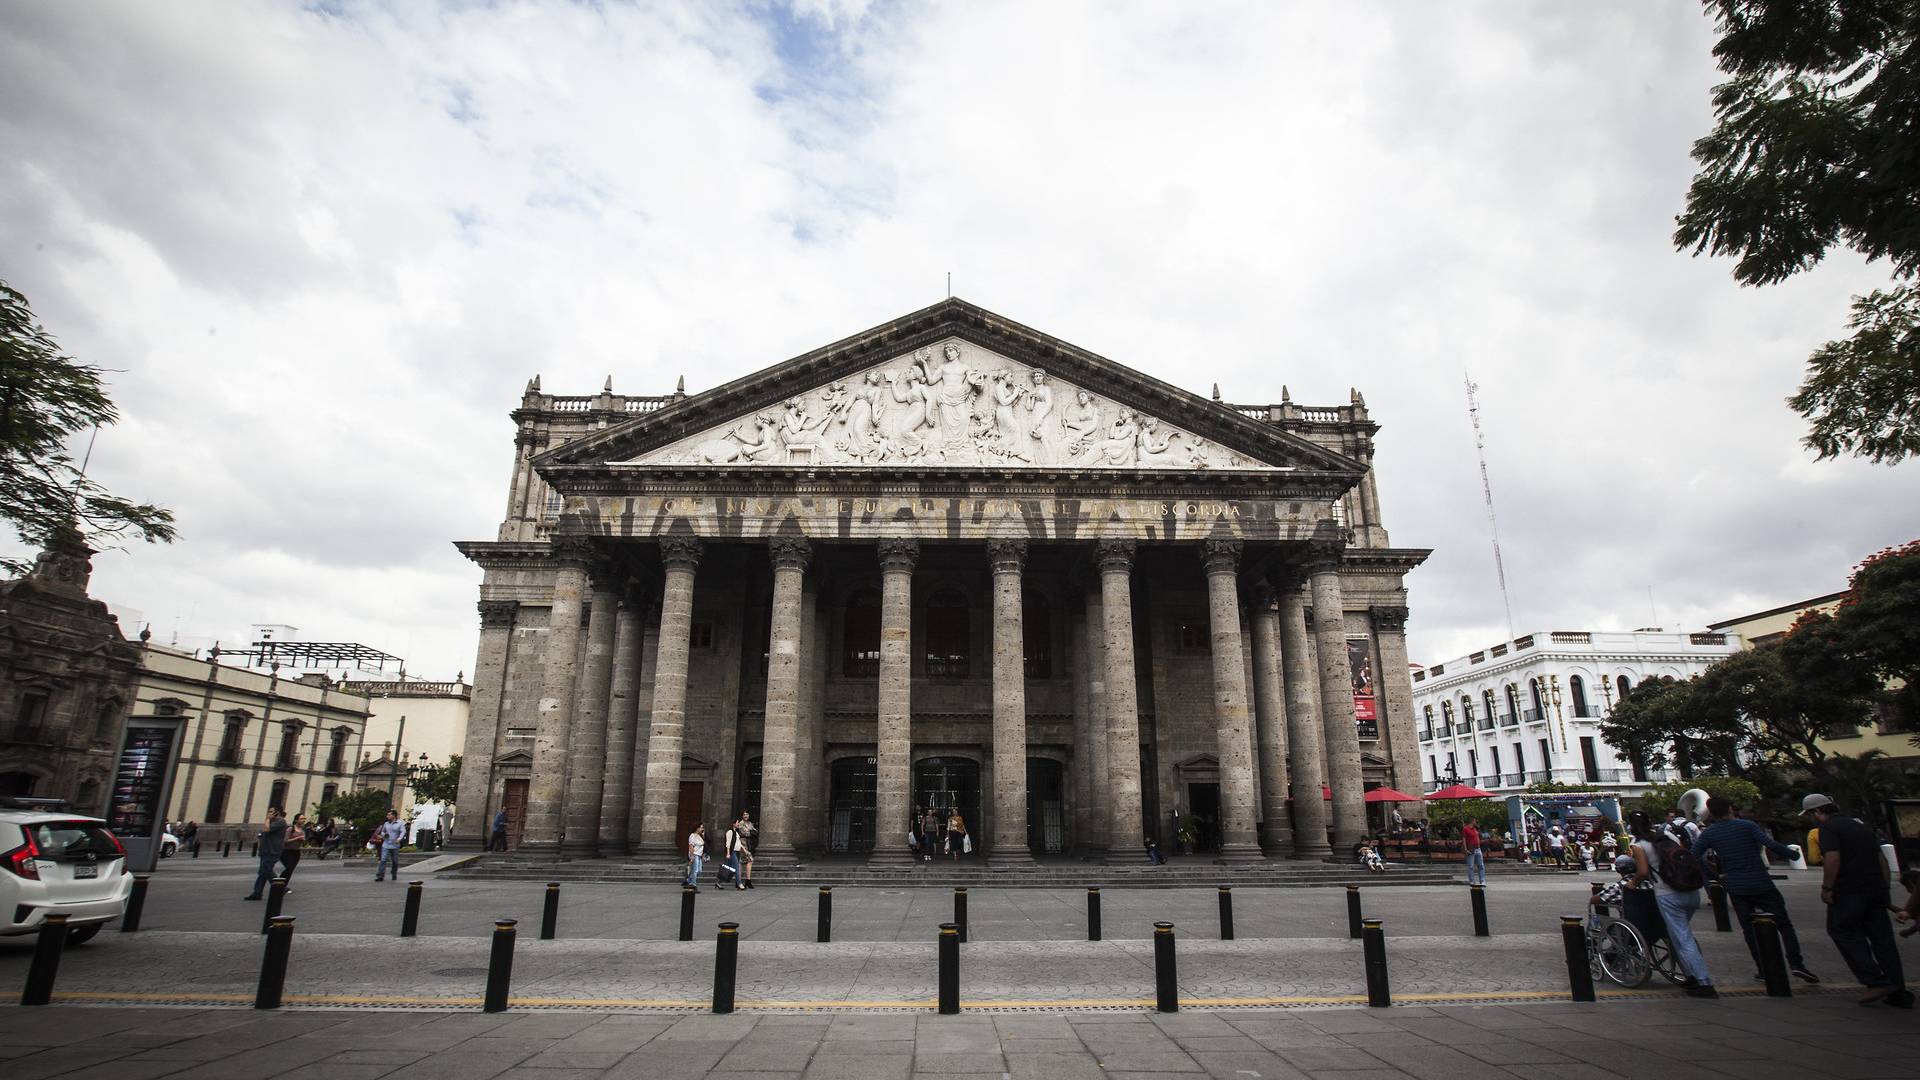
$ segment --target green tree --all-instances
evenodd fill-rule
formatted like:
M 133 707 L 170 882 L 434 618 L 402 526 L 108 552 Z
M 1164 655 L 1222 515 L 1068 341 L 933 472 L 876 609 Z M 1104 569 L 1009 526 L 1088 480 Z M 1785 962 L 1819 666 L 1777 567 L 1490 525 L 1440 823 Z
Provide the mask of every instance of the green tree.
M 462 759 L 461 755 L 451 755 L 446 765 L 429 765 L 417 771 L 411 787 L 417 800 L 452 803 L 457 796 Z
M 1504 802 L 1491 799 L 1455 799 L 1431 801 L 1427 807 L 1427 818 L 1432 826 L 1447 826 L 1449 832 L 1457 831 L 1462 823 L 1471 819 L 1483 830 L 1491 830 L 1497 833 L 1509 824 Z
M 1673 239 L 1678 248 L 1736 257 L 1734 277 L 1745 285 L 1771 285 L 1818 264 L 1835 245 L 1889 263 L 1893 287 L 1854 299 L 1850 338 L 1829 342 L 1811 356 L 1804 385 L 1787 402 L 1812 425 L 1803 442 L 1822 459 L 1851 454 L 1890 463 L 1920 452 L 1920 288 L 1913 284 L 1920 262 L 1920 154 L 1914 153 L 1916 115 L 1920 115 L 1920 3 L 1915 0 L 1702 0 L 1722 35 L 1713 52 L 1728 80 L 1713 90 L 1715 126 L 1692 147 L 1699 166 Z
M 132 534 L 150 542 L 170 542 L 176 536 L 171 512 L 151 504 L 138 504 L 114 496 L 84 475 L 68 448 L 80 433 L 117 422 L 118 414 L 102 383 L 102 369 L 63 356 L 51 335 L 37 323 L 25 296 L 0 281 L 0 515 L 30 547 L 47 548 L 59 534 L 77 532 L 95 547 Z M 31 567 L 23 560 L 0 557 L 0 569 L 18 575 Z
M 1863 561 L 1850 580 L 1851 591 L 1835 615 L 1836 628 L 1883 686 L 1895 686 L 1880 693 L 1892 707 L 1895 722 L 1910 731 L 1920 727 L 1920 539 L 1897 548 L 1888 548 Z M 1920 733 L 1912 740 L 1920 746 Z
M 1642 796 L 1633 802 L 1631 808 L 1644 811 L 1654 816 L 1663 816 L 1678 807 L 1680 797 L 1688 790 L 1698 787 L 1712 796 L 1724 797 L 1737 808 L 1753 808 L 1761 804 L 1761 790 L 1755 783 L 1744 778 L 1715 776 L 1697 776 L 1692 778 L 1650 786 Z
M 332 818 L 339 822 L 346 838 L 342 849 L 354 853 L 376 825 L 383 821 L 391 803 L 385 789 L 363 789 L 340 794 L 319 804 L 315 811 L 316 819 Z
M 1601 737 L 1625 752 L 1629 759 L 1647 768 L 1677 767 L 1684 776 L 1692 773 L 1691 743 L 1702 735 L 1695 728 L 1694 683 L 1660 675 L 1644 681 L 1614 705 L 1609 714 L 1600 721 Z
M 1546 794 L 1591 791 L 1593 786 L 1549 780 L 1542 780 L 1528 785 L 1525 789 L 1526 793 L 1535 794 Z

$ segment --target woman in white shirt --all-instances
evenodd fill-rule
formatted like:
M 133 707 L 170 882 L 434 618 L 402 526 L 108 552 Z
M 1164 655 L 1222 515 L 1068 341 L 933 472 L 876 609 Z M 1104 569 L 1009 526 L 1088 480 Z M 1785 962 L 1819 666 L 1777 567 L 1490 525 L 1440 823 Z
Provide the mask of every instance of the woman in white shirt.
M 704 865 L 706 842 L 704 836 L 704 824 L 696 826 L 687 839 L 687 844 L 689 857 L 688 872 L 682 884 L 697 886 L 699 876 Z
M 1691 931 L 1690 920 L 1701 904 L 1700 889 L 1675 889 L 1660 874 L 1661 862 L 1656 841 L 1657 834 L 1648 815 L 1640 810 L 1629 816 L 1629 825 L 1634 841 L 1630 850 L 1635 862 L 1635 874 L 1626 884 L 1627 889 L 1637 888 L 1644 882 L 1651 882 L 1658 907 L 1669 937 L 1669 944 L 1689 980 L 1684 991 L 1690 996 L 1712 998 L 1718 997 L 1697 942 Z

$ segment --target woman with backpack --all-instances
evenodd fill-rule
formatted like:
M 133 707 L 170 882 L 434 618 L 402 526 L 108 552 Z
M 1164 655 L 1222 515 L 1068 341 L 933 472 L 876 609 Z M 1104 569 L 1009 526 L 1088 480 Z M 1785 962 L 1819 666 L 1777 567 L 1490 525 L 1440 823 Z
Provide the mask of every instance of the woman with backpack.
M 1635 873 L 1625 887 L 1638 888 L 1644 882 L 1652 882 L 1655 899 L 1668 935 L 1669 945 L 1687 977 L 1685 992 L 1692 997 L 1718 998 L 1700 949 L 1691 931 L 1690 920 L 1700 907 L 1705 878 L 1698 861 L 1664 829 L 1656 830 L 1646 812 L 1634 811 L 1629 818 Z

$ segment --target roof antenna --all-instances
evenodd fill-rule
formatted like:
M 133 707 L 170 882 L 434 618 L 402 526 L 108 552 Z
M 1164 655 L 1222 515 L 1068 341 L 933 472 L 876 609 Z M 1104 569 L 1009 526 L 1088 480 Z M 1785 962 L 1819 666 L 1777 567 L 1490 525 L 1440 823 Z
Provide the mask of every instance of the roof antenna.
M 1484 450 L 1484 443 L 1476 394 L 1478 388 L 1468 373 L 1464 373 L 1470 419 L 1474 433 L 1496 568 L 1496 572 L 1503 603 L 1510 641 L 1515 635 L 1502 555 L 1498 537 L 1497 522 Z

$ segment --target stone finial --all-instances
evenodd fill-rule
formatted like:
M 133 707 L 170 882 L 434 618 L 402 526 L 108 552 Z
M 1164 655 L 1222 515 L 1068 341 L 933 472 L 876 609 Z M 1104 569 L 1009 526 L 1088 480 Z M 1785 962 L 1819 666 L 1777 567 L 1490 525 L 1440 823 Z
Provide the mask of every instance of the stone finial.
M 611 394 L 613 391 L 613 381 L 610 374 L 606 376 L 602 393 Z
M 677 379 L 675 390 L 675 397 L 682 397 L 686 396 L 684 375 L 680 375 Z
M 1213 382 L 1211 396 L 1213 401 L 1218 402 L 1222 400 L 1220 388 L 1218 382 Z
M 541 379 L 540 375 L 536 373 L 531 380 L 529 384 L 529 391 L 533 393 L 541 393 Z
M 54 529 L 45 546 L 37 555 L 34 567 L 27 573 L 27 580 L 50 592 L 81 597 L 86 596 L 91 570 L 90 558 L 94 551 L 86 544 L 82 535 L 73 523 L 63 523 Z
M 1291 404 L 1290 392 L 1286 384 L 1283 383 L 1281 399 L 1281 404 Z
M 150 623 L 144 625 L 137 639 L 144 645 L 149 642 L 152 636 Z

